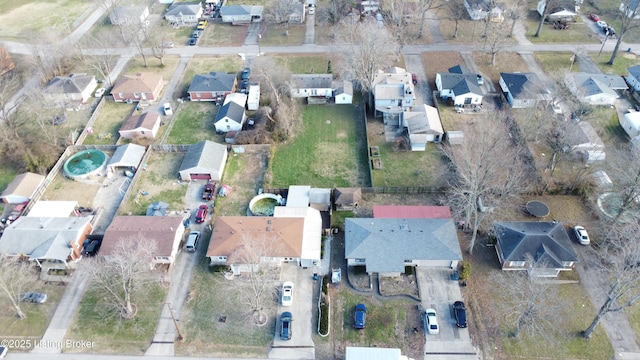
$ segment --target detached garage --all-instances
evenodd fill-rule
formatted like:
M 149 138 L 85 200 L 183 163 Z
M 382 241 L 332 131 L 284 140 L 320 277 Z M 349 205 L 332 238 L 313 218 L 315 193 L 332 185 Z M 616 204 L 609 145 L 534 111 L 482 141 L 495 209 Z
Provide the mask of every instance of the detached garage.
M 144 146 L 133 144 L 131 143 L 118 147 L 111 158 L 108 164 L 108 168 L 111 172 L 115 172 L 119 169 L 133 170 L 134 171 L 138 168 L 144 156 L 146 149 Z
M 190 146 L 184 158 L 179 170 L 180 178 L 185 181 L 196 180 L 213 180 L 220 181 L 222 177 L 228 154 L 226 145 L 221 144 L 206 140 Z

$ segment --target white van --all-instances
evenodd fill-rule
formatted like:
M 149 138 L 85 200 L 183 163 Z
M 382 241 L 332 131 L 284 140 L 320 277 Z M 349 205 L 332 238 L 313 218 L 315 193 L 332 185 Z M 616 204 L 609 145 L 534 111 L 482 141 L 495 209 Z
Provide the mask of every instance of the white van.
M 200 234 L 200 232 L 198 231 L 192 231 L 189 235 L 185 247 L 188 252 L 194 252 L 197 250 L 197 246 Z

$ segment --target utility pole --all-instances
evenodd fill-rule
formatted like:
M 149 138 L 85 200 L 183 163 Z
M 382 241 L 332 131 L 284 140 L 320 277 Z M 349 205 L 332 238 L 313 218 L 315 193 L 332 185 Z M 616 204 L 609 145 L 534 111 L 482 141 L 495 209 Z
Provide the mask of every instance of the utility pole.
M 170 303 L 166 302 L 165 304 L 167 305 L 170 312 L 171 317 L 178 335 L 177 340 L 179 341 L 183 341 L 184 339 L 184 338 L 180 331 L 176 318 L 175 318 L 173 310 Z

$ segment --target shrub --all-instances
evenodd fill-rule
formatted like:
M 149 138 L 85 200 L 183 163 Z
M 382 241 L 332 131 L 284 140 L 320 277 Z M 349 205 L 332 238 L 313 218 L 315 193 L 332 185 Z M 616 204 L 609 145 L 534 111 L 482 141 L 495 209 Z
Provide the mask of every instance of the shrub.
M 412 266 L 405 266 L 405 275 L 409 276 L 413 275 L 414 271 L 414 267 Z
M 326 295 L 327 293 L 328 295 L 328 289 L 329 275 L 324 275 L 322 279 L 322 293 Z
M 464 262 L 461 262 L 460 271 L 460 280 L 463 281 L 469 278 L 471 274 L 471 263 L 466 261 L 462 261 Z
M 320 322 L 320 334 L 324 335 L 328 334 L 329 330 L 329 307 L 327 303 L 326 302 L 322 302 L 320 306 L 321 315 Z

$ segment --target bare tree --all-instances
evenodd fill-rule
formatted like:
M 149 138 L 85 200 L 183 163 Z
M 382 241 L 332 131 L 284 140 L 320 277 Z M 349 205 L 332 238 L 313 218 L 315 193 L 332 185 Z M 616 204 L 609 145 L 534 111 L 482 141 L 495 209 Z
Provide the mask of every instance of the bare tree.
M 336 24 L 340 22 L 344 16 L 345 9 L 347 4 L 345 0 L 332 0 L 329 2 L 329 6 L 327 10 L 327 15 L 328 19 L 332 24 Z
M 640 235 L 640 224 L 633 222 L 624 225 L 614 223 L 603 226 L 602 234 L 604 245 L 600 247 L 598 254 L 603 265 L 601 269 L 603 279 L 608 279 L 608 286 L 605 299 L 595 316 L 592 322 L 582 334 L 585 338 L 589 338 L 603 317 L 608 313 L 618 312 L 634 305 L 640 298 L 640 242 L 636 240 Z
M 499 212 L 501 204 L 508 203 L 515 196 L 528 190 L 529 185 L 527 171 L 521 162 L 523 157 L 521 145 L 517 142 L 508 141 L 511 134 L 496 124 L 504 125 L 509 120 L 509 115 L 503 112 L 487 111 L 481 120 L 494 125 L 479 124 L 474 126 L 473 130 L 465 133 L 473 133 L 473 136 L 465 137 L 463 144 L 451 146 L 443 146 L 442 150 L 444 154 L 450 161 L 456 176 L 450 185 L 449 198 L 455 211 L 465 219 L 465 228 L 471 228 L 472 234 L 468 248 L 468 252 L 472 254 L 479 229 L 483 222 L 494 210 Z
M 346 44 L 343 55 L 342 71 L 345 75 L 344 78 L 351 78 L 356 80 L 370 107 L 372 106 L 372 92 L 376 75 L 378 70 L 386 68 L 392 65 L 397 45 L 390 33 L 384 28 L 379 28 L 375 21 L 355 22 L 345 18 L 336 28 L 336 32 L 339 42 Z
M 33 264 L 26 260 L 13 257 L 2 256 L 0 259 L 0 298 L 6 301 L 10 308 L 14 310 L 17 317 L 23 319 L 27 317 L 26 313 L 21 309 L 21 293 L 28 291 L 32 291 L 38 282 L 37 274 L 33 269 Z
M 610 59 L 607 63 L 609 65 L 613 65 L 617 55 L 617 53 L 625 35 L 631 30 L 635 29 L 640 27 L 640 19 L 635 17 L 640 17 L 640 8 L 639 3 L 633 0 L 622 0 L 621 6 L 624 10 L 621 15 L 616 18 L 620 20 L 620 30 L 619 30 L 616 43 Z
M 240 281 L 234 284 L 235 291 L 240 291 L 240 295 L 251 309 L 253 314 L 253 318 L 256 323 L 261 323 L 266 319 L 264 311 L 264 303 L 273 299 L 275 289 L 274 282 L 278 280 L 280 270 L 277 263 L 270 261 L 274 258 L 274 254 L 279 254 L 282 250 L 281 242 L 272 234 L 265 233 L 254 237 L 247 235 L 243 236 L 242 244 L 230 255 L 228 259 L 239 266 L 241 273 Z
M 496 307 L 500 315 L 509 322 L 509 326 L 513 329 L 509 336 L 518 339 L 523 331 L 532 336 L 541 336 L 548 341 L 553 339 L 553 334 L 555 333 L 557 318 L 565 306 L 559 299 L 557 287 L 562 285 L 556 285 L 534 275 L 536 268 L 543 268 L 546 264 L 537 264 L 526 271 L 505 271 L 495 272 L 491 277 L 490 283 L 502 294 L 504 300 L 496 303 Z M 529 263 L 533 264 L 532 258 Z
M 487 21 L 486 34 L 483 49 L 486 53 L 490 54 L 491 58 L 491 65 L 495 67 L 496 63 L 495 61 L 497 54 L 505 48 L 511 41 L 508 35 L 509 28 L 507 22 L 497 22 Z
M 92 277 L 91 285 L 103 295 L 107 306 L 116 311 L 121 318 L 128 319 L 135 317 L 137 309 L 133 298 L 144 296 L 144 291 L 149 285 L 159 282 L 159 277 L 152 267 L 152 261 L 157 252 L 157 248 L 154 241 L 140 235 L 129 238 L 120 239 L 110 255 L 96 257 L 82 262 Z
M 543 25 L 546 19 L 547 13 L 550 8 L 551 10 L 551 2 L 554 0 L 544 0 L 543 8 L 541 9 L 542 11 L 541 18 L 540 18 L 536 32 L 534 36 L 539 37 Z
M 277 0 L 275 4 L 274 10 L 274 15 L 276 23 L 282 25 L 285 30 L 285 35 L 288 36 L 289 34 L 290 17 L 294 10 L 296 5 L 300 3 L 298 0 Z M 304 7 L 302 11 L 305 11 Z
M 511 24 L 509 32 L 509 37 L 512 37 L 516 25 L 518 21 L 526 16 L 528 1 L 526 0 L 516 0 L 511 3 L 507 12 L 507 17 L 511 20 Z
M 617 222 L 628 217 L 629 214 L 632 214 L 632 210 L 635 210 L 640 199 L 640 154 L 633 144 L 616 149 L 617 156 L 612 156 L 610 162 L 608 162 L 607 170 L 615 180 L 616 188 L 621 197 L 618 211 L 614 219 Z
M 459 27 L 459 22 L 467 18 L 468 13 L 466 9 L 464 4 L 464 0 L 450 0 L 445 3 L 446 5 L 447 14 L 449 19 L 454 22 L 454 29 L 453 38 L 457 38 Z
M 428 14 L 433 10 L 439 9 L 438 8 L 443 5 L 438 5 L 438 2 L 435 0 L 418 0 L 417 5 L 416 11 L 420 16 L 420 28 L 418 38 L 424 37 L 425 31 L 425 27 Z
M 9 120 L 10 116 L 16 111 L 22 99 L 18 99 L 14 102 L 10 101 L 22 83 L 20 75 L 16 70 L 12 70 L 0 77 L 0 122 L 5 123 Z

